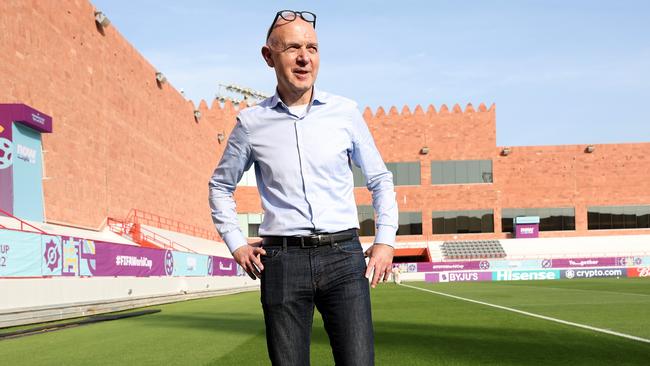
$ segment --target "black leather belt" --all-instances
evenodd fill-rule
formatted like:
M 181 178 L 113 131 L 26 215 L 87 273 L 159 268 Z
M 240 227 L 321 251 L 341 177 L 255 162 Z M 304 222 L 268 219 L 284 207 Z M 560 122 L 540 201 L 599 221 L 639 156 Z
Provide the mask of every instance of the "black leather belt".
M 263 237 L 263 246 L 298 246 L 302 248 L 313 248 L 325 245 L 332 245 L 337 243 L 351 240 L 358 237 L 357 229 L 351 229 L 334 233 L 313 234 L 306 236 L 267 236 Z

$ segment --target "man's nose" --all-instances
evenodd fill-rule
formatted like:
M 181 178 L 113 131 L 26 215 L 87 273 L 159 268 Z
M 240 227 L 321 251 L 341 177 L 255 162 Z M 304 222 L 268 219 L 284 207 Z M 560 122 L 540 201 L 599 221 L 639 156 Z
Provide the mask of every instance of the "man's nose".
M 301 48 L 297 56 L 297 62 L 298 62 L 305 65 L 309 63 L 310 61 L 310 57 L 308 51 L 305 49 L 307 48 Z

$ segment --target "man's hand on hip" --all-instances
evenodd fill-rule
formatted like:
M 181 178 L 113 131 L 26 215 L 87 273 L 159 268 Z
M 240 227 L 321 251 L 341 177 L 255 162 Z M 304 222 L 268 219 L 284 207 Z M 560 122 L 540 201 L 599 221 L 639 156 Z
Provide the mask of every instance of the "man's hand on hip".
M 370 278 L 370 274 L 374 272 L 370 287 L 375 288 L 378 282 L 382 281 L 386 282 L 392 269 L 393 254 L 394 250 L 392 246 L 386 244 L 374 243 L 365 253 L 370 258 L 367 267 L 365 275 L 366 278 Z
M 238 264 L 245 270 L 252 279 L 261 278 L 261 273 L 264 268 L 260 259 L 260 255 L 265 255 L 266 251 L 258 245 L 262 244 L 260 241 L 255 243 L 251 243 L 240 247 L 233 253 L 233 257 Z

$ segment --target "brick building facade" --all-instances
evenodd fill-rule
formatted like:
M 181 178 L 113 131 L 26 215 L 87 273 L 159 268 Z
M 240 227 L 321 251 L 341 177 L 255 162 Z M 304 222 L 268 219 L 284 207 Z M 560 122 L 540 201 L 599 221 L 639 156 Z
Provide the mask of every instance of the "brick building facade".
M 54 132 L 43 137 L 45 217 L 47 221 L 89 228 L 101 228 L 107 217 L 124 217 L 131 208 L 138 208 L 204 228 L 212 229 L 207 199 L 207 182 L 226 144 L 217 138 L 221 134 L 227 137 L 234 124 L 237 110 L 233 105 L 201 102 L 197 107 L 187 100 L 169 83 L 158 83 L 155 78 L 156 68 L 144 59 L 114 27 L 103 28 L 96 25 L 93 6 L 85 1 L 1 2 L 0 10 L 0 103 L 26 103 L 53 117 Z M 420 214 L 422 234 L 398 236 L 401 241 L 459 238 L 504 238 L 501 218 L 505 210 L 532 208 L 574 209 L 574 230 L 542 231 L 541 236 L 599 235 L 617 233 L 650 233 L 650 229 L 588 230 L 588 212 L 595 207 L 641 206 L 638 217 L 643 217 L 643 207 L 650 206 L 650 143 L 596 145 L 590 153 L 585 145 L 523 147 L 508 147 L 509 154 L 496 144 L 496 106 L 453 106 L 450 111 L 445 105 L 436 110 L 433 106 L 372 111 L 366 108 L 363 113 L 386 163 L 411 163 L 412 172 L 419 171 L 419 182 L 396 186 L 399 211 Z M 493 233 L 433 234 L 434 211 L 458 212 L 466 210 L 492 210 Z M 470 172 L 472 164 L 461 161 L 489 161 L 490 171 L 482 175 L 483 182 L 447 184 L 433 184 L 432 177 L 442 179 L 437 169 L 450 161 Z M 240 213 L 260 213 L 261 209 L 256 187 L 241 186 L 235 194 Z M 363 188 L 355 188 L 358 205 L 370 205 L 370 194 Z M 201 111 L 199 120 L 194 117 L 194 109 Z

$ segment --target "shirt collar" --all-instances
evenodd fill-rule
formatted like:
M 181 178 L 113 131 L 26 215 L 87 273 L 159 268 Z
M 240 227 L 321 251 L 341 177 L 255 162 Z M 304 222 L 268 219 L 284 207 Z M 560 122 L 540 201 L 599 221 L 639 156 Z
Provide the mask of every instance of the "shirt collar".
M 314 105 L 319 105 L 327 103 L 328 97 L 327 93 L 321 91 L 314 86 L 314 90 L 312 95 L 312 99 L 310 104 Z M 288 108 L 281 99 L 276 88 L 276 92 L 271 98 L 269 106 L 273 109 L 280 105 L 287 110 Z

